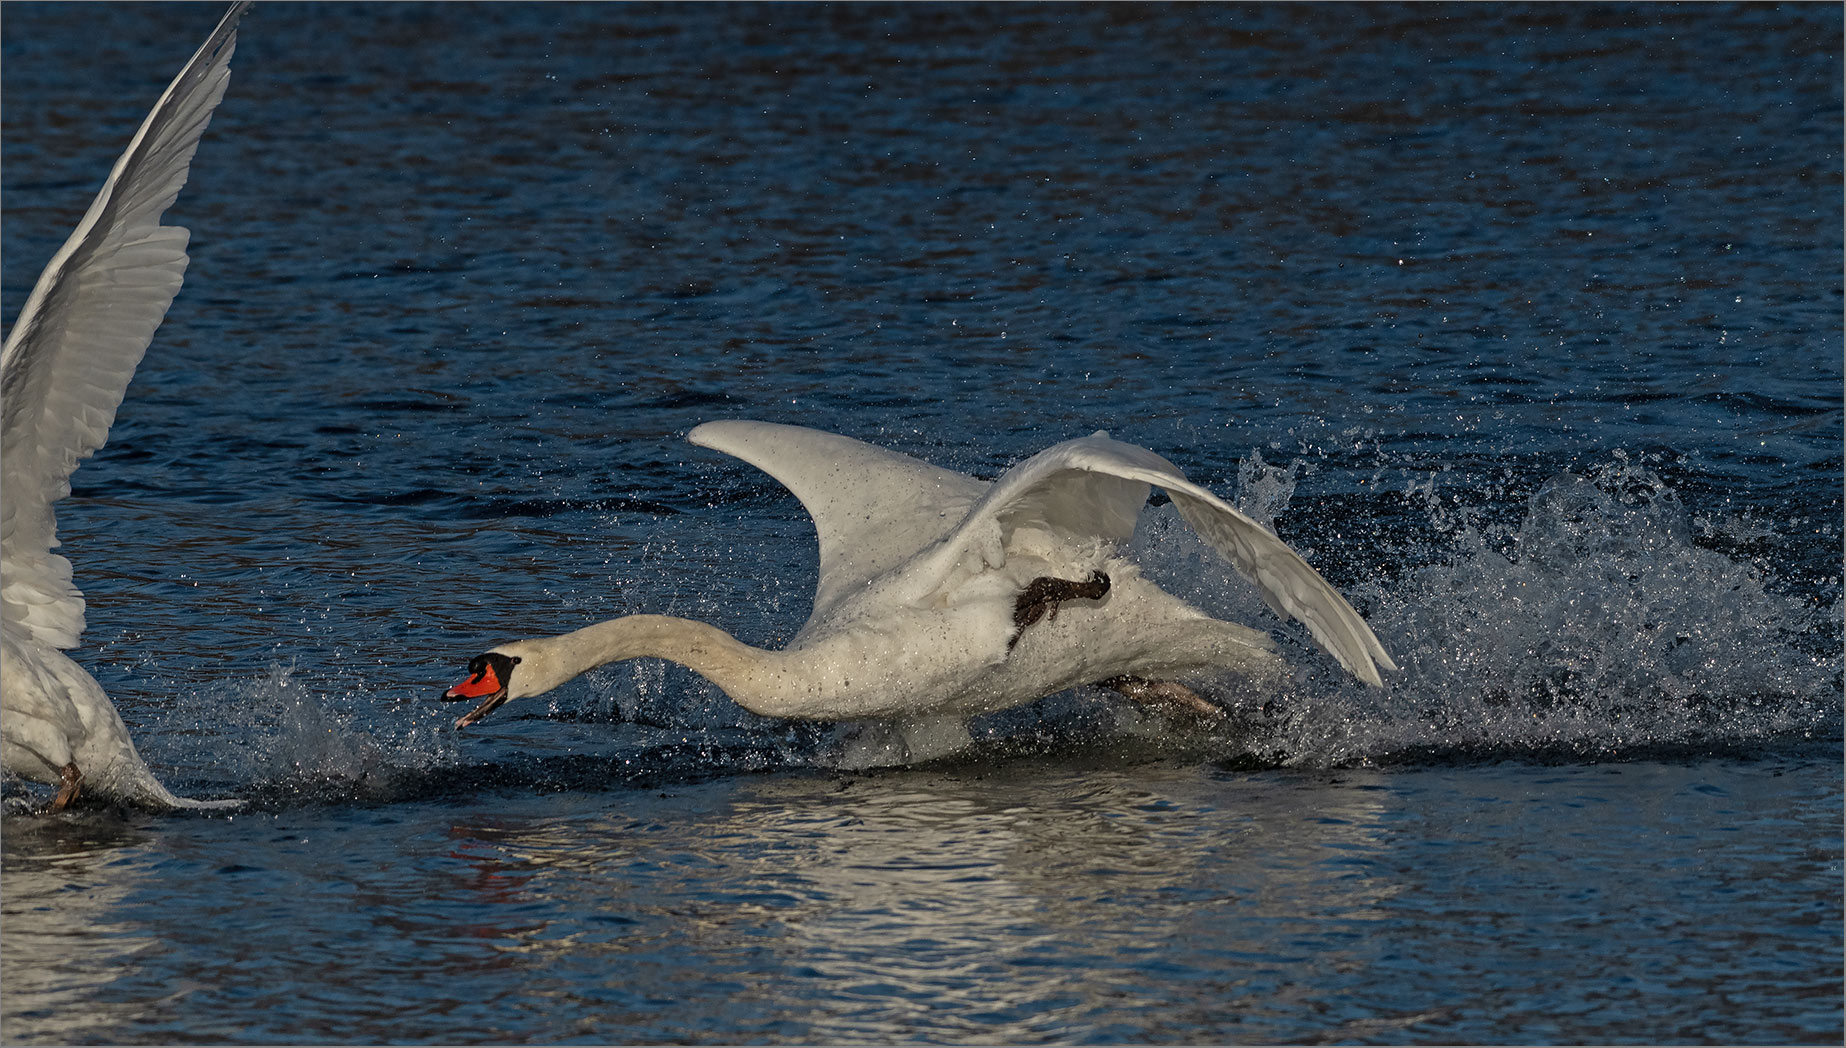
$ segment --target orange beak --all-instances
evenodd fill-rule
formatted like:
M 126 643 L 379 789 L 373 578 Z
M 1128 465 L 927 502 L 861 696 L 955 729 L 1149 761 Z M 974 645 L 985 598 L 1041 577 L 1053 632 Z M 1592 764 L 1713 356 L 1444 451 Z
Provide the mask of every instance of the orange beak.
M 505 677 L 511 671 L 512 661 L 505 656 L 491 653 L 473 659 L 470 665 L 470 677 L 444 691 L 442 701 L 480 700 L 478 705 L 454 722 L 457 728 L 465 728 L 479 721 L 508 700 L 508 687 Z

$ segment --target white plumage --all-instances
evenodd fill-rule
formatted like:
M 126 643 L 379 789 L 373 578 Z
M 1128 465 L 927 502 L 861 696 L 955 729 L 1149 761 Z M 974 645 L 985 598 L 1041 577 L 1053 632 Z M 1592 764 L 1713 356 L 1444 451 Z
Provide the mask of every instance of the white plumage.
M 67 805 L 80 788 L 122 800 L 162 807 L 214 805 L 174 796 L 158 782 L 142 761 L 117 711 L 92 677 L 59 650 L 76 646 L 84 626 L 84 602 L 67 559 L 57 554 L 55 504 L 70 493 L 70 478 L 80 462 L 103 445 L 130 380 L 183 280 L 188 230 L 159 224 L 162 213 L 176 200 L 205 127 L 226 89 L 238 23 L 248 2 L 233 4 L 214 31 L 157 101 L 74 232 L 46 266 L 0 350 L 0 562 L 0 762 L 7 772 L 61 786 L 53 809 Z
M 1153 484 L 1167 490 L 1186 521 L 1257 585 L 1273 609 L 1297 618 L 1348 671 L 1374 686 L 1394 663 L 1359 614 L 1291 548 L 1152 452 L 1099 434 L 1058 444 L 1016 465 L 991 484 L 844 437 L 786 425 L 728 420 L 696 427 L 689 440 L 738 457 L 770 474 L 799 498 L 815 521 L 821 566 L 810 619 L 782 651 L 758 650 L 705 623 L 651 614 L 612 619 L 562 636 L 512 642 L 474 659 L 469 678 L 444 697 L 481 700 L 458 724 L 471 724 L 508 699 L 540 694 L 600 664 L 643 655 L 672 659 L 704 675 L 746 709 L 768 716 L 821 720 L 962 718 L 1015 706 L 1077 685 L 1106 682 L 1134 698 L 1191 694 L 1170 682 L 1206 673 L 1239 672 L 1259 684 L 1280 665 L 1266 634 L 1212 618 L 1150 582 L 1116 548 L 1131 536 Z

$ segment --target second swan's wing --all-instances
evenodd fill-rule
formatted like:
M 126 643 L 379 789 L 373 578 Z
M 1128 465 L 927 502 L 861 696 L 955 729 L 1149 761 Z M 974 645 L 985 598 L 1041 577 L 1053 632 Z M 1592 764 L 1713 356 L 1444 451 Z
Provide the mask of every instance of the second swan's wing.
M 59 647 L 74 647 L 84 626 L 83 602 L 66 559 L 50 552 L 56 546 L 54 504 L 67 495 L 76 465 L 104 443 L 130 379 L 179 288 L 188 261 L 186 229 L 159 223 L 185 182 L 202 133 L 226 89 L 238 22 L 248 4 L 236 3 L 155 104 L 76 229 L 43 271 L 0 351 L 0 480 L 6 491 L 0 515 L 0 552 L 6 567 L 0 597 L 5 628 Z

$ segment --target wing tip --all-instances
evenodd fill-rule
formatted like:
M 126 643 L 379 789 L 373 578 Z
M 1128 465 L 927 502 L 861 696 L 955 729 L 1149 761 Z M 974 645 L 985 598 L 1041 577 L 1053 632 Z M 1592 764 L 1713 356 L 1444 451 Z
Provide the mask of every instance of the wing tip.
M 687 432 L 685 438 L 691 444 L 729 453 L 727 435 L 742 436 L 750 430 L 772 426 L 776 424 L 744 419 L 721 419 L 701 423 Z

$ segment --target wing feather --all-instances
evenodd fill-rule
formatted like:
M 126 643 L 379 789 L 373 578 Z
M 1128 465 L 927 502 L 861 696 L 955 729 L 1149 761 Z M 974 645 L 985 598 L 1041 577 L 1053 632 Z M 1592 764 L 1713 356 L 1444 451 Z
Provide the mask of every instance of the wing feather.
M 772 476 L 800 500 L 814 521 L 819 543 L 820 568 L 811 620 L 820 616 L 864 585 L 950 533 L 988 486 L 970 477 L 846 437 L 796 426 L 750 421 L 722 421 L 702 424 L 687 434 L 690 442 L 734 456 Z
M 185 183 L 200 137 L 226 90 L 237 25 L 249 2 L 234 3 L 208 38 L 157 101 L 73 233 L 46 266 L 0 351 L 0 473 L 5 489 L 5 508 L 0 513 L 0 553 L 6 565 L 0 607 L 5 627 L 59 647 L 74 647 L 83 628 L 83 601 L 66 559 L 50 552 L 57 544 L 54 504 L 69 494 L 69 481 L 79 462 L 102 446 L 134 372 L 180 286 L 187 261 L 187 230 L 158 223 Z
M 1014 466 L 991 485 L 857 440 L 798 427 L 728 420 L 699 426 L 688 435 L 691 442 L 736 456 L 771 475 L 797 496 L 813 517 L 820 538 L 821 572 L 812 620 L 871 581 L 915 558 L 891 599 L 922 599 L 976 560 L 999 568 L 1015 532 L 1025 528 L 1044 529 L 1071 539 L 1098 538 L 1120 543 L 1131 537 L 1152 485 L 1166 490 L 1189 525 L 1250 580 L 1277 615 L 1296 618 L 1343 667 L 1371 685 L 1382 684 L 1378 668 L 1397 668 L 1373 632 L 1347 601 L 1292 549 L 1250 518 L 1185 477 L 1176 466 L 1152 451 L 1098 434 L 1055 445 Z
M 1184 476 L 1178 468 L 1152 451 L 1098 434 L 1058 444 L 1022 462 L 1002 476 L 940 547 L 929 554 L 931 566 L 918 579 L 944 578 L 972 552 L 1004 547 L 1015 528 L 1027 525 L 1049 527 L 1072 537 L 1093 536 L 1121 542 L 1130 536 L 1152 485 L 1167 490 L 1185 521 L 1255 585 L 1273 611 L 1301 621 L 1322 647 L 1353 675 L 1374 686 L 1382 683 L 1377 667 L 1398 668 L 1359 613 L 1296 552 L 1256 522 Z

